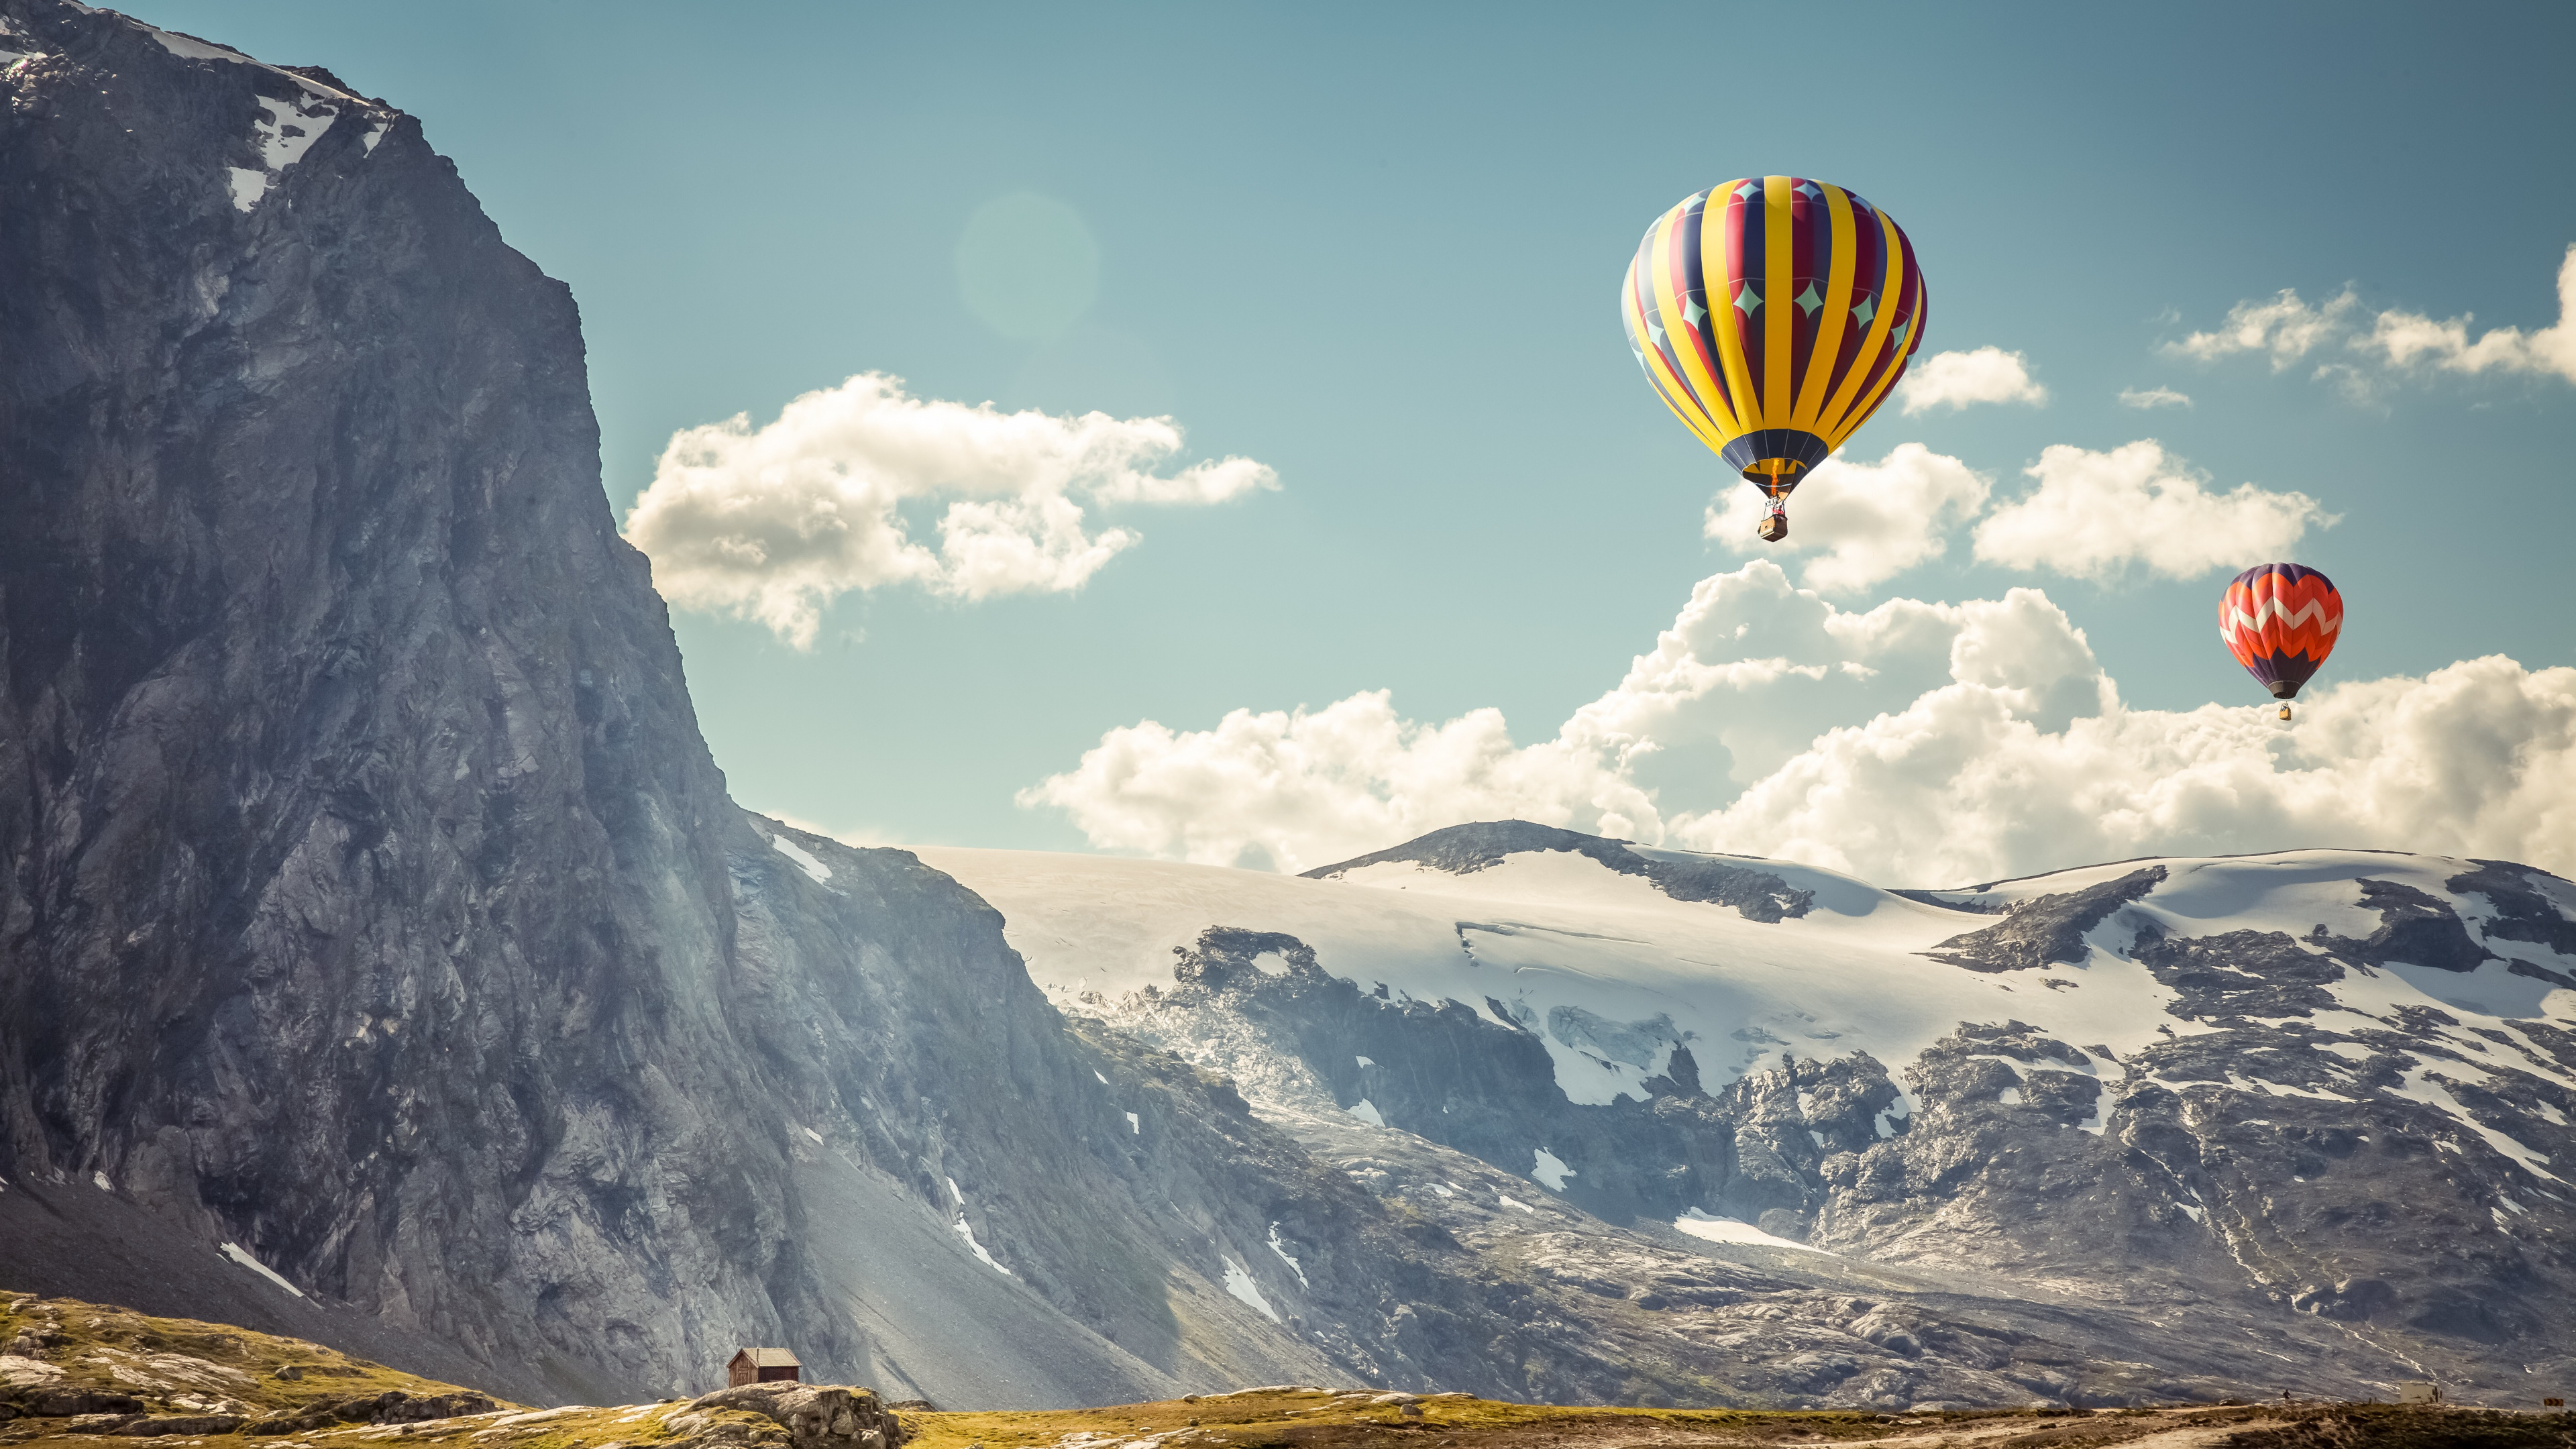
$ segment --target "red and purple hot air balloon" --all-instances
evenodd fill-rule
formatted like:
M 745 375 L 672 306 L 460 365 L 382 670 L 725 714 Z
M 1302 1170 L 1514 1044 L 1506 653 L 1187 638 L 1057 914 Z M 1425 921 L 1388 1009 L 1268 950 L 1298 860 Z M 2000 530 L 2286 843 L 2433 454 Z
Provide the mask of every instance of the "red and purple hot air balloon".
M 2280 719 L 2291 719 L 2290 701 L 2326 660 L 2339 638 L 2345 610 L 2339 593 L 2322 572 L 2296 563 L 2267 563 L 2244 571 L 2228 587 L 2220 605 L 2221 638 L 2235 658 L 2282 703 Z

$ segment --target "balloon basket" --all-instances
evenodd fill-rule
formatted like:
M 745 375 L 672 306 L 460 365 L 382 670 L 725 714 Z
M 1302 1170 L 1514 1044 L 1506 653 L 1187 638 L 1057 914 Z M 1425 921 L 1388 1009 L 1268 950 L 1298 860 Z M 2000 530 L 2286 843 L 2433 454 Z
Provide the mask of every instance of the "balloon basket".
M 2292 717 L 2292 708 L 2289 704 L 2285 703 L 2279 708 L 2278 717 L 2281 721 L 2290 721 Z
M 1758 536 L 1765 542 L 1777 542 L 1785 538 L 1788 532 L 1788 523 L 1784 512 L 1766 513 L 1757 529 Z

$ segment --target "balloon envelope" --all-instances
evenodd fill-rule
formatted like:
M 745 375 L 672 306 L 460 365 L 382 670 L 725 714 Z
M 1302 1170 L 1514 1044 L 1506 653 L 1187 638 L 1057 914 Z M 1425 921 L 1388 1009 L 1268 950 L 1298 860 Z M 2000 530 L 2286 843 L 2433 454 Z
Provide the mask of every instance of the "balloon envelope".
M 2220 605 L 2221 638 L 2238 661 L 2278 699 L 2290 700 L 2326 660 L 2339 639 L 2345 609 L 2339 593 L 2322 572 L 2294 563 L 2267 563 L 2245 571 L 2229 585 Z
M 1893 220 L 1841 187 L 1797 177 L 1772 176 L 1731 181 L 1683 200 L 1649 228 L 1629 268 L 1621 299 L 1622 322 L 1647 377 L 1673 412 L 1729 465 L 1777 499 L 1841 445 L 1881 404 L 1921 343 L 1926 313 L 1925 287 L 1910 242 Z

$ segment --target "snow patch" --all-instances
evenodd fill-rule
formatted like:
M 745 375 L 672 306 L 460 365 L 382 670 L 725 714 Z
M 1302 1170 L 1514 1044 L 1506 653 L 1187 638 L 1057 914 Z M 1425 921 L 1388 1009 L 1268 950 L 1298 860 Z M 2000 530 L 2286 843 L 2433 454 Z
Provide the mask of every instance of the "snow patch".
M 1501 1205 L 1508 1208 L 1516 1209 L 1525 1213 L 1535 1216 L 1535 1209 L 1529 1205 L 1521 1202 L 1505 1194 L 1497 1193 L 1498 1199 Z
M 967 1202 L 952 1176 L 944 1179 L 955 1201 L 957 1211 L 952 1227 L 976 1259 L 1005 1276 L 1017 1276 L 1002 1264 L 981 1244 L 968 1221 L 966 1212 Z
M 1362 1068 L 1368 1068 L 1376 1065 L 1373 1059 L 1364 1055 L 1356 1055 L 1355 1060 L 1357 1065 Z
M 1753 1225 L 1731 1218 L 1710 1216 L 1694 1206 L 1671 1223 L 1675 1229 L 1688 1235 L 1712 1242 L 1780 1248 L 1836 1256 L 1812 1245 L 1766 1233 Z
M 1109 1080 L 1101 1073 L 1095 1070 L 1094 1076 L 1102 1086 L 1110 1086 Z
M 790 839 L 783 832 L 771 838 L 772 847 L 790 859 L 810 878 L 818 883 L 828 882 L 832 875 L 830 868 Z
M 210 60 L 249 65 L 292 81 L 312 96 L 354 102 L 360 98 L 287 70 L 268 65 L 238 51 L 128 20 L 143 29 L 168 52 L 183 59 Z
M 809 1127 L 801 1129 L 811 1140 L 818 1144 L 823 1143 L 825 1139 L 815 1130 Z
M 253 1271 L 294 1296 L 301 1298 L 305 1296 L 299 1288 L 236 1244 L 227 1242 L 220 1245 L 221 1253 L 236 1263 Z
M 1352 1115 L 1375 1126 L 1384 1127 L 1386 1124 L 1381 1114 L 1370 1100 L 1364 1098 L 1346 1109 Z
M 1261 1313 L 1275 1323 L 1281 1322 L 1280 1316 L 1262 1294 L 1256 1282 L 1245 1268 L 1228 1255 L 1220 1255 L 1223 1266 L 1223 1284 L 1227 1293 Z
M 146 26 L 147 32 L 168 52 L 183 59 L 216 60 L 242 64 L 259 64 L 250 57 L 234 50 Z
M 93 1171 L 93 1185 L 101 1191 L 113 1191 L 113 1185 L 103 1171 Z
M 1130 1111 L 1123 1114 L 1131 1127 L 1131 1133 L 1135 1135 L 1141 1135 L 1141 1125 L 1138 1113 Z
M 1544 1148 L 1534 1148 L 1534 1165 L 1530 1174 L 1532 1178 L 1554 1191 L 1563 1193 L 1567 1178 L 1577 1175 L 1576 1171 Z
M 1278 1223 L 1274 1222 L 1269 1227 L 1268 1245 L 1277 1257 L 1289 1266 L 1299 1281 L 1301 1288 L 1309 1286 L 1298 1259 L 1288 1253 L 1281 1238 Z
M 2405 1073 L 2399 1086 L 2381 1088 L 2392 1095 L 2435 1107 L 2484 1139 L 2490 1147 L 2537 1177 L 2566 1185 L 2566 1180 L 2546 1169 L 2552 1158 L 2535 1152 L 2515 1139 L 2480 1122 L 2440 1082 L 2432 1078 L 2431 1068 L 2420 1066 Z M 2443 1063 L 2447 1067 L 2458 1067 L 2466 1064 Z M 2437 1146 L 2449 1145 L 2436 1141 Z
M 256 101 L 266 113 L 265 120 L 254 123 L 267 170 L 278 173 L 297 163 L 338 118 L 338 111 L 326 106 L 307 107 L 261 96 Z

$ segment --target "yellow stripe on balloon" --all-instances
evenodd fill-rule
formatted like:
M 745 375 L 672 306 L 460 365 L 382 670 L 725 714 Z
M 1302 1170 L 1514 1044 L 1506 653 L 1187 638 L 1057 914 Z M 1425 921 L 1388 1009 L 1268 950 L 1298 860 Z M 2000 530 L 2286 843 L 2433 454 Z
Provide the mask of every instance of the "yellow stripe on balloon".
M 1677 285 L 1672 264 L 1672 248 L 1681 242 L 1687 205 L 1670 210 L 1654 230 L 1653 274 L 1649 280 L 1668 324 L 1691 326 L 1684 310 L 1688 300 Z M 1723 435 L 1718 447 L 1741 431 L 1738 416 L 1696 347 L 1677 343 L 1672 350 L 1680 375 L 1713 426 Z
M 1794 408 L 1793 351 L 1794 285 L 1793 226 L 1790 205 L 1790 180 L 1783 175 L 1763 178 L 1765 276 L 1762 294 L 1765 364 L 1757 428 L 1789 427 Z
M 1677 375 L 1647 330 L 1648 315 L 1637 287 L 1637 259 L 1632 259 L 1622 299 L 1623 310 L 1633 342 L 1641 351 L 1649 378 L 1668 407 L 1703 443 L 1714 449 L 1722 448 L 1729 435 L 1706 413 L 1703 399 Z
M 1877 306 L 1868 331 L 1847 375 L 1820 413 L 1815 431 L 1836 448 L 1868 416 L 1865 409 L 1855 410 L 1851 402 L 1883 348 L 1894 323 L 1893 296 L 1901 287 L 1905 257 L 1896 229 L 1883 213 L 1874 213 L 1872 219 L 1881 229 L 1881 254 L 1887 261 L 1877 294 Z
M 1732 225 L 1720 197 L 1732 198 L 1732 187 L 1744 184 L 1740 181 L 1709 193 L 1709 204 L 1717 209 L 1714 223 L 1704 209 L 1700 237 L 1702 276 L 1716 279 L 1722 294 L 1710 296 L 1711 310 L 1723 316 L 1723 324 L 1711 327 L 1720 364 L 1733 399 L 1736 436 L 1760 427 L 1760 396 L 1752 380 L 1739 329 L 1740 314 L 1734 307 L 1736 280 L 1731 277 L 1725 255 L 1726 236 Z
M 1826 395 L 1845 328 L 1849 325 L 1848 311 L 1856 268 L 1856 245 L 1849 195 L 1840 188 L 1826 183 L 1822 188 L 1827 201 L 1832 233 L 1832 250 L 1825 302 L 1817 314 L 1818 321 L 1805 377 L 1799 389 L 1798 406 L 1791 426 L 1813 432 Z
M 1828 439 L 1836 446 L 1871 416 L 1887 392 L 1902 374 L 1904 364 L 1921 342 L 1927 309 L 1927 299 L 1919 285 L 1907 337 L 1879 379 L 1855 406 L 1840 436 Z M 1902 287 L 1902 263 L 1911 257 L 1898 257 L 1897 280 L 1891 284 L 1891 296 Z M 1895 310 L 1892 304 L 1887 310 L 1891 313 Z M 1888 230 L 1895 231 L 1891 223 Z

